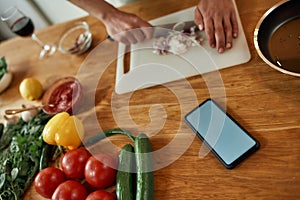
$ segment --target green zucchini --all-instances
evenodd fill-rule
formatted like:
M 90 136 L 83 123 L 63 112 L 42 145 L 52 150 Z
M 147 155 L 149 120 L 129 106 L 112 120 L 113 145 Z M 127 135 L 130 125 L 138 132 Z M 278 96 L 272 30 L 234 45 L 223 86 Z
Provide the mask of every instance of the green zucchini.
M 118 134 L 122 134 L 128 136 L 134 143 L 135 138 L 129 131 L 121 129 L 115 128 L 117 129 L 109 129 L 95 135 L 89 138 L 84 144 L 86 146 L 90 146 L 107 137 Z
M 119 154 L 119 164 L 116 179 L 116 191 L 117 199 L 120 200 L 132 200 L 134 199 L 133 188 L 133 176 L 132 172 L 134 164 L 134 149 L 132 145 L 130 144 L 126 144 L 121 150 Z
M 136 187 L 136 200 L 153 200 L 154 198 L 154 180 L 152 158 L 152 149 L 151 144 L 149 138 L 144 134 L 142 133 L 137 136 L 135 140 L 134 145 L 136 164 L 136 180 L 137 178 Z

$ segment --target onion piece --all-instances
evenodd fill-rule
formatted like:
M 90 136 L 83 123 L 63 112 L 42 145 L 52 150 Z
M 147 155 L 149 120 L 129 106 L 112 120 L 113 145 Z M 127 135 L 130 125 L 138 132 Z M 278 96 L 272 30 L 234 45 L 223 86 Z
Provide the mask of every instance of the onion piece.
M 189 48 L 193 46 L 200 46 L 203 39 L 200 35 L 199 33 L 199 29 L 195 26 L 189 28 L 191 29 L 187 30 L 183 30 L 184 26 L 179 26 L 183 23 L 176 23 L 172 29 L 174 31 L 170 31 L 167 36 L 155 38 L 153 42 L 153 49 L 154 47 L 153 53 L 160 55 L 167 55 L 168 53 L 172 53 L 176 55 L 180 55 L 183 54 L 188 51 Z

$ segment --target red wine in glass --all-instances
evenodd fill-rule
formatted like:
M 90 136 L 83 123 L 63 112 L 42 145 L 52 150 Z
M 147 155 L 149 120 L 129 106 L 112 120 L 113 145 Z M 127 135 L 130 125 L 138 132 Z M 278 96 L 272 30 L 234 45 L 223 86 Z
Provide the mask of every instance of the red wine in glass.
M 31 36 L 34 31 L 34 26 L 32 21 L 28 16 L 27 18 L 26 16 L 19 19 L 15 22 L 14 22 L 10 28 L 12 31 L 18 35 L 23 36 Z
M 16 7 L 11 7 L 4 11 L 1 15 L 1 20 L 6 23 L 11 30 L 18 35 L 23 37 L 30 36 L 42 49 L 40 52 L 40 59 L 47 55 L 51 55 L 55 52 L 57 48 L 56 45 L 48 44 L 44 44 L 34 33 L 34 25 L 31 19 L 22 12 Z

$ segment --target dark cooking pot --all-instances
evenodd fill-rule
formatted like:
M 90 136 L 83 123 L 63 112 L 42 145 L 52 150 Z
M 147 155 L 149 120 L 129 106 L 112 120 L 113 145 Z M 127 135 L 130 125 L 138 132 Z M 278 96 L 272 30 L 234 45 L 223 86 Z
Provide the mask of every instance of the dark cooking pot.
M 254 34 L 254 44 L 257 51 L 259 55 L 267 64 L 276 69 L 284 73 L 300 77 L 300 0 L 285 0 L 278 3 L 268 10 L 262 17 L 259 21 L 255 29 Z

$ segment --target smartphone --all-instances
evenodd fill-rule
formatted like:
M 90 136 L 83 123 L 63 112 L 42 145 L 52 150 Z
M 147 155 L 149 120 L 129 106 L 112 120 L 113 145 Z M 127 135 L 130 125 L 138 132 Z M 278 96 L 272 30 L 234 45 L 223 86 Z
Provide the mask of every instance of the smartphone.
M 212 99 L 207 99 L 197 107 L 187 114 L 184 119 L 188 125 L 196 134 L 208 147 L 225 167 L 229 169 L 232 169 L 238 165 L 238 164 L 257 150 L 259 149 L 259 142 L 253 137 Z

